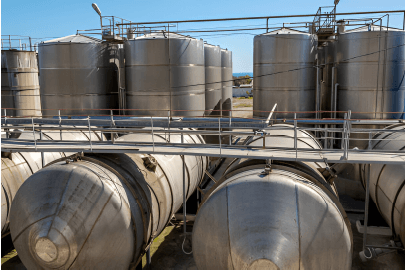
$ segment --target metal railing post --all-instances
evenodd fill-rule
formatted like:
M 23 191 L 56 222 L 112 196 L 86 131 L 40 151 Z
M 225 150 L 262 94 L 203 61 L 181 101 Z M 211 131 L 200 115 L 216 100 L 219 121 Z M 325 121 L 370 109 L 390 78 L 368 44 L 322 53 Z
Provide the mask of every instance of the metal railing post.
M 370 184 L 371 170 L 371 164 L 369 164 L 368 167 L 368 173 L 366 181 L 366 187 L 365 214 L 364 224 L 363 239 L 363 250 L 365 253 L 367 241 L 367 229 L 368 221 L 369 203 Z
M 91 134 L 90 121 L 90 116 L 87 117 L 88 123 L 89 137 L 90 147 L 91 151 L 93 151 L 92 146 Z
M 220 157 L 222 157 L 222 152 L 221 137 L 221 128 L 220 121 L 221 123 L 221 118 L 218 118 L 218 123 L 219 139 L 220 153 Z
M 298 155 L 297 142 L 297 116 L 295 112 L 294 115 L 294 148 L 296 152 L 296 160 Z
M 155 152 L 155 148 L 154 137 L 153 122 L 153 118 L 151 115 L 151 122 L 152 136 L 153 148 L 153 152 Z
M 111 128 L 114 128 L 115 126 L 113 115 L 113 110 L 110 110 L 110 115 L 111 125 L 110 123 Z M 112 131 L 110 134 L 112 143 L 114 144 L 115 142 L 115 135 Z
M 42 168 L 45 167 L 45 162 L 44 153 L 45 152 L 41 151 L 41 156 Z M 43 133 L 41 128 L 40 130 L 40 141 L 42 141 L 43 137 Z M 43 125 L 39 125 L 40 127 Z
M 60 110 L 58 110 L 59 122 L 59 126 L 61 129 L 61 115 Z M 60 140 L 62 141 L 63 140 L 62 137 L 62 131 L 60 128 Z
M 186 172 L 185 163 L 185 157 L 183 154 L 182 158 L 183 164 L 182 168 L 183 192 L 183 229 L 184 237 L 186 237 L 186 185 L 185 176 Z M 183 145 L 184 141 L 184 135 L 182 131 L 181 136 L 181 142 Z
M 32 129 L 34 141 L 35 149 L 36 152 L 37 150 L 37 145 L 35 133 L 34 124 L 33 117 L 31 118 L 32 120 Z
M 232 110 L 230 111 L 229 122 L 229 131 L 231 128 L 231 122 L 232 114 Z M 229 145 L 232 145 L 232 135 L 229 135 Z

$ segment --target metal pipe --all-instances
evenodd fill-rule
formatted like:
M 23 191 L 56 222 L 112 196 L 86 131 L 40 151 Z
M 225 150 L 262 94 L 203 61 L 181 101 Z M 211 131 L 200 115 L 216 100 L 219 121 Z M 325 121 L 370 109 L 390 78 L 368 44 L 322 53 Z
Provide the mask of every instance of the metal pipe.
M 369 204 L 370 186 L 371 164 L 369 164 L 368 167 L 368 171 L 366 185 L 366 190 L 365 209 L 365 216 L 364 223 L 363 242 L 363 249 L 364 253 L 366 251 L 367 239 L 367 230 L 368 220 Z
M 331 76 L 332 74 L 331 83 L 331 112 L 330 117 L 333 118 L 334 104 L 334 94 L 335 86 L 334 82 L 335 78 L 335 69 L 336 69 L 333 65 L 332 69 L 332 73 Z
M 287 18 L 310 17 L 314 17 L 318 15 L 316 14 L 306 14 L 304 15 L 287 15 L 275 16 L 253 17 L 245 17 L 233 18 L 211 19 L 188 20 L 179 21 L 175 21 L 141 22 L 134 22 L 121 24 L 117 24 L 117 26 L 120 25 L 144 24 L 152 24 L 175 23 L 184 23 L 207 22 L 228 21 L 249 20 L 268 19 Z M 339 16 L 344 15 L 353 15 L 370 14 L 393 13 L 398 13 L 405 12 L 405 10 L 393 10 L 389 11 L 378 11 L 360 12 L 356 12 L 336 13 L 335 15 Z
M 334 97 L 334 102 L 333 107 L 334 105 L 333 109 L 334 113 L 332 114 L 334 114 L 333 118 L 336 118 L 337 114 L 337 89 L 339 85 L 338 83 L 335 84 Z

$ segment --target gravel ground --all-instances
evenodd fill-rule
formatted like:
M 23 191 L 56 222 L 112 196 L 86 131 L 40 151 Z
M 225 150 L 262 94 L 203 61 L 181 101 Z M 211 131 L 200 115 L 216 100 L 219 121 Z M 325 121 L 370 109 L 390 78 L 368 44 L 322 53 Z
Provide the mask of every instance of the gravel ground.
M 253 98 L 233 98 L 233 109 L 232 113 L 233 117 L 248 118 L 253 118 Z

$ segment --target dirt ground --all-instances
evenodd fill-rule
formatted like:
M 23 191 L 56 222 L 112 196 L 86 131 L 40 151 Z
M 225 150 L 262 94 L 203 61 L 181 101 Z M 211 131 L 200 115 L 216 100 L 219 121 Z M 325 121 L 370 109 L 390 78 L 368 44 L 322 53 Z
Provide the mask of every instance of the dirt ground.
M 248 118 L 253 118 L 253 98 L 246 98 L 242 97 L 240 98 L 233 98 L 233 108 L 232 115 L 233 117 Z

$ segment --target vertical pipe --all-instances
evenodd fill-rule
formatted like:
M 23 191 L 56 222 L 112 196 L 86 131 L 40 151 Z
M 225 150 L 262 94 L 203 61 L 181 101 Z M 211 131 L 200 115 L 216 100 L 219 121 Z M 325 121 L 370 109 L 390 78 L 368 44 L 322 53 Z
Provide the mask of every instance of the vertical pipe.
M 182 158 L 183 164 L 182 172 L 183 170 L 183 229 L 184 237 L 186 237 L 186 192 L 185 175 L 186 171 L 185 166 L 185 157 L 183 154 Z M 184 141 L 184 135 L 182 131 L 181 136 L 181 142 L 183 145 Z
M 388 48 L 387 40 L 388 36 L 389 18 L 389 14 L 387 14 L 387 28 L 385 32 L 385 36 L 384 55 L 383 69 L 382 86 L 382 92 L 381 111 L 380 118 L 383 119 L 384 117 L 384 110 L 385 112 L 384 103 L 384 91 L 386 72 L 387 53 L 387 46 Z
M 41 151 L 41 156 L 42 168 L 45 167 L 45 162 L 44 153 L 45 152 Z M 41 142 L 43 138 L 43 133 L 41 128 L 40 130 L 40 138 Z M 40 127 L 43 125 L 39 125 Z
M 377 83 L 376 87 L 375 102 L 375 107 L 374 118 L 376 118 L 378 107 L 378 97 L 379 81 L 379 77 L 380 61 L 381 41 L 380 43 L 381 37 L 382 21 L 380 18 L 380 32 L 378 40 L 378 58 L 377 75 Z
M 334 87 L 335 71 L 335 67 L 332 67 L 332 71 L 331 84 L 331 112 L 330 117 L 333 118 L 333 111 L 332 113 L 334 106 Z
M 172 96 L 171 79 L 171 67 L 170 50 L 170 27 L 168 23 L 168 57 L 169 75 L 169 84 L 170 102 L 170 106 L 169 104 L 170 112 L 170 117 L 171 119 L 172 109 Z
M 147 267 L 148 270 L 151 270 L 151 259 L 150 248 L 149 248 L 146 253 Z
M 369 203 L 369 199 L 370 185 L 371 169 L 371 164 L 369 164 L 368 167 L 368 172 L 366 184 L 366 191 L 365 210 L 365 216 L 364 223 L 363 242 L 363 251 L 367 250 L 366 249 L 367 239 L 367 229 L 368 221 Z
M 320 91 L 319 78 L 320 80 L 319 71 L 319 54 L 317 51 L 316 58 L 317 58 L 316 61 L 316 119 L 319 119 L 320 117 L 319 113 L 320 109 Z
M 294 113 L 294 148 L 296 152 L 296 160 L 297 158 L 298 151 L 297 146 L 297 115 L 298 114 Z

